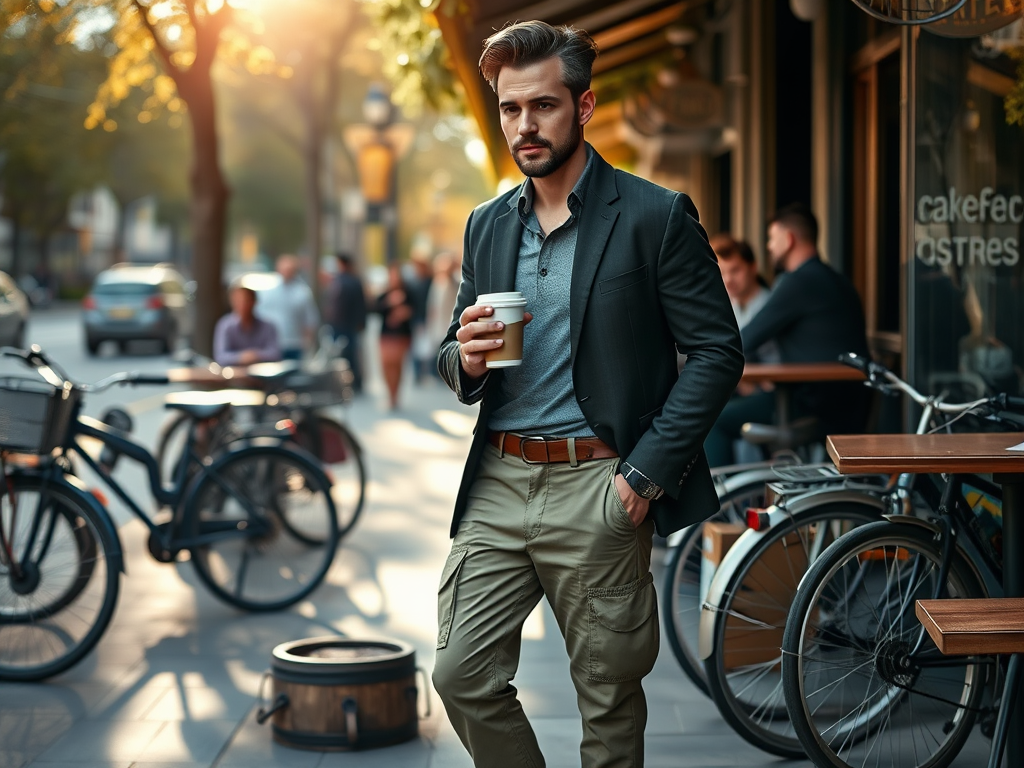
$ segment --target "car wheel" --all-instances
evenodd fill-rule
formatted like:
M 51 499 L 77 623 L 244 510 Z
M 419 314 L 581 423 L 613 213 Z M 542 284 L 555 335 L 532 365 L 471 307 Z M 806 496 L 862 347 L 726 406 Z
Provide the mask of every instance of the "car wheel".
M 169 354 L 175 351 L 177 344 L 177 330 L 172 327 L 167 333 L 167 334 L 161 341 L 161 350 L 162 354 Z
M 99 348 L 102 341 L 90 338 L 87 338 L 86 343 L 86 348 L 89 355 L 94 356 L 98 354 Z

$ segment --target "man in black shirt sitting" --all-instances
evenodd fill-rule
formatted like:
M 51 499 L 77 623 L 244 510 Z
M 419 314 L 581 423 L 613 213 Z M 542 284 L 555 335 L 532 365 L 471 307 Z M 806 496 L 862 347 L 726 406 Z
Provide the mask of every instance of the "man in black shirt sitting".
M 790 205 L 778 211 L 769 223 L 767 250 L 776 271 L 782 271 L 765 306 L 741 331 L 744 350 L 754 350 L 772 339 L 776 342 L 783 363 L 836 361 L 840 355 L 851 352 L 868 355 L 864 315 L 858 294 L 846 278 L 821 261 L 817 249 L 818 225 L 814 214 L 804 205 Z M 867 391 L 859 381 L 800 385 L 793 389 L 792 413 L 796 416 L 814 416 L 819 419 L 821 434 L 857 432 L 863 430 L 867 408 Z M 733 463 L 732 441 L 739 437 L 742 425 L 746 422 L 773 423 L 775 413 L 775 396 L 773 392 L 756 391 L 745 397 L 734 397 L 723 411 L 705 442 L 705 450 L 712 467 Z

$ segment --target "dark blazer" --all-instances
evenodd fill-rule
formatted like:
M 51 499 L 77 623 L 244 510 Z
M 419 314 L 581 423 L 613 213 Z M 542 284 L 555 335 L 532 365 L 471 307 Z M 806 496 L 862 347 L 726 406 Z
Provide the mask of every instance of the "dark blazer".
M 740 337 L 717 263 L 690 198 L 615 169 L 596 155 L 581 212 L 570 290 L 571 361 L 576 399 L 593 433 L 665 490 L 665 495 L 650 507 L 659 533 L 663 535 L 711 516 L 720 506 L 702 446 L 706 435 L 737 384 L 743 365 Z M 455 535 L 485 446 L 488 418 L 499 403 L 501 369 L 490 371 L 482 393 L 473 392 L 480 386 L 462 373 L 455 336 L 462 311 L 482 293 L 513 291 L 522 226 L 516 207 L 508 205 L 519 193 L 518 187 L 478 207 L 469 218 L 465 236 L 462 279 L 452 323 L 439 351 L 438 370 L 465 404 L 482 399 L 478 423 L 457 500 L 450 534 Z M 682 373 L 678 374 L 676 348 L 688 357 Z

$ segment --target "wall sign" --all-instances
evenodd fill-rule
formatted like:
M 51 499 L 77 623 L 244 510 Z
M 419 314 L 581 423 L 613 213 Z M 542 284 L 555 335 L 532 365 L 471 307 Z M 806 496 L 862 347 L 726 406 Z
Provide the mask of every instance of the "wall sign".
M 916 256 L 927 265 L 947 266 L 955 262 L 958 267 L 973 266 L 1015 266 L 1020 258 L 1019 236 L 1020 226 L 1024 221 L 1024 196 L 997 194 L 992 187 L 984 187 L 976 194 L 960 194 L 955 187 L 950 187 L 947 194 L 919 196 L 914 216 L 919 225 L 915 247 Z M 934 229 L 944 230 L 957 223 L 956 230 L 964 234 L 941 236 L 933 236 Z M 995 233 L 991 230 L 1004 230 Z

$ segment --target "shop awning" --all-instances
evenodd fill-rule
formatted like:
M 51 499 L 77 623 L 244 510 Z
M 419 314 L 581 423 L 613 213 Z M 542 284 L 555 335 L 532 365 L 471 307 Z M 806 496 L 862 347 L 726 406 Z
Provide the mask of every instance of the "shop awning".
M 440 28 L 451 53 L 457 73 L 465 89 L 468 106 L 476 120 L 489 151 L 496 178 L 518 178 L 518 171 L 508 151 L 499 125 L 497 98 L 479 73 L 477 65 L 484 39 L 510 21 L 541 19 L 552 24 L 568 24 L 587 30 L 597 42 L 601 52 L 594 69 L 595 79 L 625 67 L 665 54 L 671 47 L 664 33 L 666 28 L 680 21 L 689 10 L 705 4 L 706 0 L 618 0 L 614 3 L 577 0 L 542 0 L 525 6 L 521 0 L 460 0 L 457 12 L 446 12 L 444 3 L 436 15 Z M 609 160 L 629 151 L 617 129 L 621 112 L 618 103 L 599 104 L 598 112 L 588 128 L 587 137 Z

